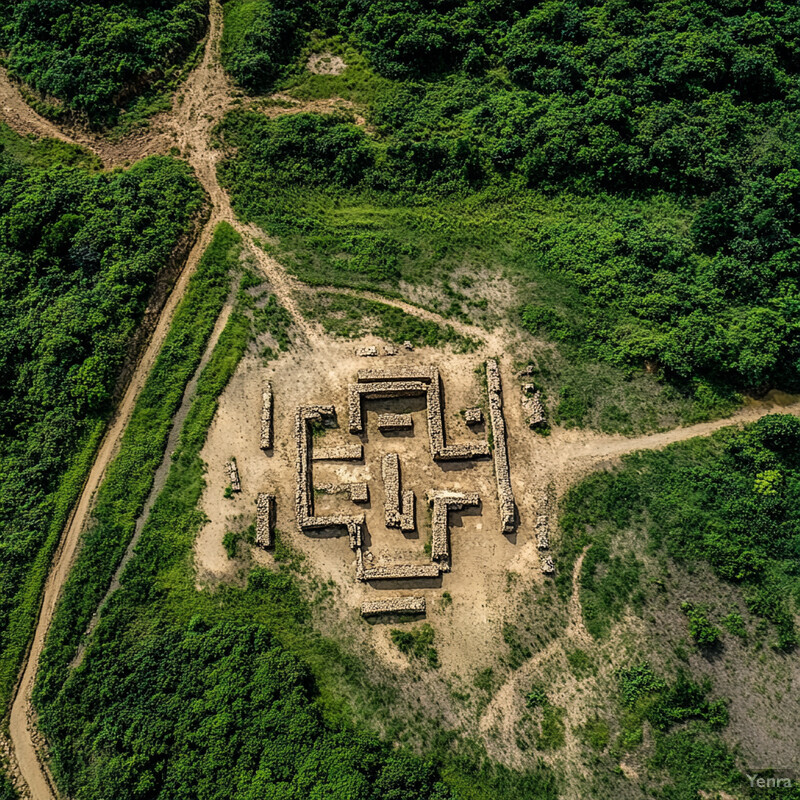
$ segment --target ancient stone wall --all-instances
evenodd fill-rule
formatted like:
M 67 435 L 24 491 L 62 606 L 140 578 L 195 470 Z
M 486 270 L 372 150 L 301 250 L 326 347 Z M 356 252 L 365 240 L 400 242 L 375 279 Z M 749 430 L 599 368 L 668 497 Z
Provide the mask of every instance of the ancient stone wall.
M 399 457 L 395 452 L 383 455 L 381 469 L 385 498 L 385 524 L 387 528 L 399 528 L 401 520 L 400 505 L 400 490 Z
M 505 424 L 502 401 L 502 388 L 499 367 L 496 360 L 490 358 L 486 365 L 486 371 L 489 405 L 489 415 L 493 438 L 493 455 L 500 507 L 501 524 L 503 532 L 509 533 L 514 531 L 516 522 L 515 515 L 515 502 L 510 479 L 510 473 Z
M 522 385 L 522 403 L 523 411 L 526 417 L 527 424 L 532 428 L 541 426 L 546 423 L 546 412 L 541 397 L 541 393 L 536 389 L 534 384 L 527 383 Z
M 395 597 L 371 601 L 365 601 L 361 606 L 361 612 L 362 616 L 372 616 L 384 614 L 399 613 L 425 613 L 426 607 L 426 602 L 424 597 Z
M 262 392 L 262 406 L 260 422 L 260 447 L 264 450 L 269 450 L 272 446 L 272 425 L 273 393 L 271 383 L 267 383 Z
M 312 457 L 313 461 L 352 460 L 361 460 L 363 457 L 363 445 L 360 443 L 345 444 L 328 447 L 317 447 L 312 449 Z
M 382 413 L 378 415 L 378 419 L 377 423 L 379 431 L 386 431 L 407 430 L 413 428 L 413 420 L 411 414 Z
M 232 457 L 229 462 L 227 462 L 226 466 L 232 491 L 237 492 L 241 492 L 241 486 L 238 468 L 235 457 Z
M 434 367 L 402 366 L 390 370 L 378 369 L 360 369 L 357 373 L 357 380 L 359 383 L 405 381 L 414 381 L 431 382 L 434 377 L 438 376 L 438 370 Z
M 257 511 L 256 520 L 256 544 L 261 547 L 266 548 L 274 547 L 275 510 L 275 496 L 271 494 L 259 493 L 256 500 L 256 507 Z
M 364 581 L 379 580 L 425 578 L 435 578 L 439 576 L 440 572 L 440 568 L 438 564 L 429 564 L 412 565 L 404 564 L 396 564 L 384 565 L 366 568 L 362 567 L 360 579 Z
M 315 516 L 313 508 L 313 475 L 312 470 L 313 450 L 309 428 L 309 422 L 335 418 L 335 410 L 333 406 L 308 406 L 298 408 L 295 417 L 295 438 L 297 451 L 295 509 L 298 526 L 305 530 L 343 527 L 347 529 L 351 548 L 356 549 L 361 547 L 363 526 L 365 519 L 364 514 L 353 516 L 341 515 Z
M 467 425 L 477 425 L 483 422 L 483 412 L 481 408 L 478 407 L 474 408 L 465 409 L 464 418 Z
M 400 529 L 404 532 L 413 532 L 415 529 L 415 496 L 413 490 L 404 490 L 402 493 L 402 499 L 400 519 Z
M 355 434 L 362 433 L 364 428 L 362 405 L 362 398 L 369 399 L 420 396 L 425 394 L 427 388 L 424 383 L 417 381 L 401 381 L 393 382 L 376 382 L 348 384 L 348 420 L 350 433 Z
M 438 490 L 433 490 L 427 493 L 428 502 L 432 504 L 432 534 L 431 557 L 434 562 L 438 562 L 443 570 L 449 570 L 449 548 L 448 519 L 450 510 L 459 510 L 468 506 L 477 506 L 480 502 L 478 493 L 460 493 Z

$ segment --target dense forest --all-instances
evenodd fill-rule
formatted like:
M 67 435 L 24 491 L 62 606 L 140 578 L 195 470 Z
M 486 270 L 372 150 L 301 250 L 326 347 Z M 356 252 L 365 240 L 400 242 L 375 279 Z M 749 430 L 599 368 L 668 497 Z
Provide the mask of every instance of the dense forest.
M 51 114 L 64 110 L 80 112 L 95 124 L 117 119 L 120 104 L 164 78 L 168 71 L 186 57 L 206 29 L 208 0 L 151 0 L 147 2 L 99 2 L 95 0 L 7 0 L 0 9 L 0 48 L 7 52 L 7 64 L 11 75 L 23 82 L 45 101 L 38 108 Z
M 800 351 L 796 251 L 799 228 L 800 12 L 793 3 L 681 2 L 550 2 L 543 4 L 407 3 L 289 4 L 228 1 L 228 67 L 247 90 L 266 92 L 278 85 L 304 98 L 337 94 L 365 106 L 370 133 L 345 120 L 293 117 L 273 121 L 238 111 L 224 125 L 225 140 L 241 149 L 222 171 L 239 211 L 289 240 L 301 276 L 321 281 L 392 286 L 399 277 L 415 280 L 458 264 L 497 265 L 522 276 L 530 290 L 519 322 L 595 359 L 622 366 L 649 363 L 677 382 L 697 378 L 750 391 L 797 384 Z M 300 71 L 301 53 L 331 47 L 354 65 L 338 76 L 310 76 Z
M 64 146 L 44 150 L 17 145 L 27 162 L 11 154 L 0 154 L 0 304 L 3 310 L 0 338 L 0 529 L 0 702 L 7 703 L 21 656 L 28 642 L 49 560 L 71 507 L 79 491 L 110 410 L 112 396 L 133 330 L 141 320 L 154 280 L 204 201 L 201 191 L 185 165 L 171 158 L 153 157 L 137 164 L 129 170 L 103 173 L 57 163 Z

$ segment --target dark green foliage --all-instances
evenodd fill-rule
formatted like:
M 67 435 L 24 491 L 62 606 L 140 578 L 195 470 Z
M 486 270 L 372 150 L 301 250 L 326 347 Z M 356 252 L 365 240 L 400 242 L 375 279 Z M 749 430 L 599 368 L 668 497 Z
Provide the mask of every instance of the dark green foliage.
M 709 733 L 702 723 L 692 722 L 685 729 L 665 734 L 658 732 L 654 736 L 655 752 L 651 761 L 652 766 L 665 770 L 674 782 L 664 788 L 663 796 L 672 800 L 694 800 L 700 796 L 700 790 L 707 794 L 711 788 L 728 789 L 742 789 L 745 785 L 745 778 L 737 766 L 736 759 L 719 737 Z M 752 796 L 763 796 L 763 791 L 758 791 Z M 786 797 L 782 792 L 775 797 Z
M 482 4 L 462 0 L 444 5 L 361 0 L 289 3 L 284 0 L 229 0 L 230 44 L 291 18 L 297 21 L 290 36 L 268 34 L 269 81 L 296 65 L 300 47 L 314 48 L 319 30 L 360 51 L 383 78 L 366 114 L 378 132 L 373 137 L 340 120 L 276 119 L 238 113 L 225 122 L 226 139 L 241 150 L 221 168 L 238 210 L 283 238 L 301 273 L 320 281 L 359 285 L 432 275 L 448 263 L 510 267 L 527 278 L 521 322 L 589 358 L 636 369 L 647 363 L 700 403 L 723 406 L 731 388 L 757 390 L 777 384 L 797 386 L 800 340 L 794 243 L 800 231 L 798 196 L 800 189 L 800 12 L 794 3 L 778 0 L 756 9 L 744 4 L 581 0 L 540 5 Z M 555 212 L 592 192 L 592 215 L 531 214 L 532 197 L 542 206 L 541 191 Z M 303 76 L 297 68 L 287 85 L 304 97 L 322 76 Z M 575 396 L 565 399 L 560 418 L 579 424 L 584 416 Z M 348 93 L 347 70 L 324 83 L 330 93 Z M 430 249 L 422 221 L 436 226 Z M 370 252 L 378 240 L 385 254 L 376 259 Z M 291 172 L 291 186 L 281 187 L 280 175 Z M 544 282 L 561 287 L 562 292 L 542 291 Z M 353 70 L 366 70 L 355 58 Z
M 50 166 L 53 161 L 81 153 L 75 149 L 16 139 L 5 133 L 11 144 L 0 158 L 0 306 L 3 310 L 0 332 L 0 472 L 3 476 L 0 498 L 0 707 L 6 703 L 38 609 L 39 595 L 53 549 L 82 484 L 111 407 L 111 397 L 126 356 L 126 347 L 144 311 L 154 281 L 202 203 L 202 194 L 185 165 L 170 158 L 153 157 L 127 170 L 101 174 L 74 167 Z M 75 163 L 94 163 L 80 154 Z
M 11 784 L 0 770 L 0 800 L 17 800 L 18 795 Z
M 425 623 L 420 628 L 411 630 L 392 629 L 390 633 L 391 639 L 401 652 L 426 662 L 429 667 L 434 668 L 440 667 L 438 653 L 433 645 L 435 635 L 434 630 L 429 624 Z
M 76 743 L 60 754 L 57 764 L 69 753 L 68 772 L 84 780 L 64 784 L 75 798 L 158 796 L 164 798 L 185 797 L 188 786 L 194 796 L 245 798 L 276 796 L 299 799 L 314 796 L 332 798 L 449 798 L 431 766 L 379 743 L 370 737 L 326 726 L 314 701 L 313 682 L 307 668 L 260 626 L 246 623 L 210 623 L 199 615 L 185 624 L 169 623 L 139 627 L 120 613 L 116 621 L 129 623 L 126 631 L 113 636 L 113 648 L 95 647 L 49 712 L 49 731 L 59 742 Z M 98 715 L 73 717 L 69 710 L 91 708 L 99 697 L 110 697 Z M 126 734 L 135 729 L 135 741 Z
M 687 617 L 690 635 L 698 645 L 707 647 L 716 644 L 719 640 L 721 635 L 719 629 L 712 625 L 708 618 L 704 609 L 689 602 L 685 602 L 681 604 L 681 610 L 685 613 Z
M 262 0 L 228 0 L 224 7 L 224 30 L 221 49 L 222 61 L 238 84 L 250 92 L 257 93 L 270 89 L 278 78 L 286 73 L 287 67 L 298 54 L 300 43 L 297 8 L 296 4 L 266 2 Z
M 620 672 L 618 676 L 623 705 L 632 711 L 642 720 L 646 720 L 656 729 L 665 731 L 675 724 L 691 719 L 700 719 L 713 728 L 724 727 L 728 722 L 728 713 L 724 700 L 708 701 L 706 696 L 710 688 L 708 684 L 699 686 L 691 681 L 683 672 L 679 673 L 675 682 L 671 685 L 655 674 L 646 662 Z
M 93 121 L 107 121 L 116 117 L 120 102 L 160 79 L 186 56 L 201 36 L 206 26 L 207 0 L 143 0 L 139 2 L 102 2 L 94 0 L 16 0 L 0 11 L 0 23 L 4 23 L 0 43 L 8 52 L 9 71 L 41 95 L 61 100 L 64 108 L 85 113 Z
M 162 459 L 173 416 L 179 405 L 185 388 L 200 361 L 209 336 L 229 290 L 232 269 L 237 265 L 241 239 L 227 223 L 220 223 L 190 282 L 185 296 L 175 313 L 172 326 L 139 398 L 122 440 L 118 455 L 108 468 L 105 479 L 97 494 L 91 525 L 84 534 L 83 547 L 66 583 L 48 635 L 47 646 L 42 657 L 42 678 L 37 690 L 46 693 L 64 680 L 66 668 L 133 535 L 136 521 L 151 488 L 155 472 Z
M 732 634 L 743 639 L 747 638 L 747 630 L 742 617 L 738 612 L 732 612 L 722 619 L 721 624 Z
M 525 696 L 525 699 L 527 708 L 532 709 L 544 707 L 549 703 L 545 690 L 540 686 L 534 685 Z
M 614 473 L 595 474 L 572 489 L 566 498 L 561 522 L 568 558 L 574 558 L 583 546 L 592 543 L 586 558 L 599 546 L 601 552 L 618 533 L 644 523 L 654 546 L 663 546 L 669 555 L 680 561 L 706 561 L 721 578 L 742 585 L 750 612 L 769 620 L 776 628 L 778 648 L 789 649 L 796 643 L 793 612 L 798 587 L 796 563 L 800 545 L 798 518 L 800 506 L 800 420 L 786 415 L 769 415 L 741 430 L 727 428 L 710 439 L 677 444 L 660 452 L 639 453 L 625 458 L 623 468 Z M 563 569 L 559 584 L 566 590 L 570 575 Z M 764 492 L 765 474 L 771 474 L 770 491 Z M 585 583 L 581 585 L 596 592 L 596 580 Z

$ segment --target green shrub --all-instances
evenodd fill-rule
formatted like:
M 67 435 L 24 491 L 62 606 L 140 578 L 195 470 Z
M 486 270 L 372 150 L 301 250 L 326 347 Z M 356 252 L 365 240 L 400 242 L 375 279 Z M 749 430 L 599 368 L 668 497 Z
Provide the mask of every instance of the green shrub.
M 431 668 L 438 668 L 440 664 L 438 654 L 433 645 L 435 635 L 434 629 L 427 622 L 415 630 L 408 630 L 392 629 L 390 633 L 391 639 L 401 652 L 424 661 Z
M 721 635 L 719 629 L 712 625 L 708 619 L 704 610 L 700 607 L 688 602 L 681 603 L 681 609 L 686 615 L 688 619 L 689 633 L 698 645 L 707 647 L 718 643 Z

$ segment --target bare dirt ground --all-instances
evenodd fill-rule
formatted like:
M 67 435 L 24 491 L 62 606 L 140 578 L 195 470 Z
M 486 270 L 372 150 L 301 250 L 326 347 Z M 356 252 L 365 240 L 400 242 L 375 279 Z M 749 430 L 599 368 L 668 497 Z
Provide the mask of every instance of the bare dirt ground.
M 0 107 L 3 119 L 17 131 L 84 144 L 109 168 L 176 146 L 191 164 L 209 197 L 211 213 L 163 310 L 104 439 L 52 565 L 32 646 L 26 661 L 10 717 L 12 754 L 19 782 L 29 797 L 50 799 L 57 796 L 37 748 L 38 740 L 29 700 L 44 641 L 61 588 L 73 562 L 94 495 L 115 452 L 141 388 L 159 350 L 188 281 L 218 222 L 225 219 L 243 235 L 248 249 L 276 295 L 293 317 L 296 341 L 291 351 L 265 366 L 253 353 L 246 356 L 224 393 L 202 454 L 210 472 L 201 503 L 210 521 L 198 535 L 194 551 L 199 588 L 241 579 L 241 564 L 229 558 L 221 544 L 224 533 L 253 521 L 255 493 L 272 490 L 278 497 L 278 529 L 291 545 L 304 552 L 317 575 L 334 584 L 334 606 L 319 614 L 320 624 L 341 632 L 374 656 L 378 665 L 408 676 L 409 697 L 438 705 L 445 722 L 462 724 L 482 737 L 490 753 L 512 765 L 522 758 L 513 741 L 527 714 L 519 698 L 525 687 L 541 669 L 565 673 L 565 647 L 591 645 L 582 623 L 579 596 L 575 591 L 565 612 L 563 637 L 540 650 L 518 671 L 506 675 L 489 702 L 460 709 L 453 700 L 452 687 L 472 687 L 472 676 L 478 669 L 497 664 L 501 622 L 522 603 L 517 576 L 524 580 L 526 598 L 546 591 L 548 579 L 541 574 L 533 527 L 548 485 L 559 495 L 583 474 L 614 463 L 624 453 L 706 435 L 726 425 L 748 422 L 773 411 L 800 414 L 798 399 L 775 395 L 747 406 L 731 418 L 633 439 L 557 429 L 543 439 L 524 425 L 520 384 L 512 369 L 518 334 L 498 328 L 492 332 L 448 320 L 405 302 L 374 298 L 481 340 L 479 351 L 468 355 L 424 348 L 392 357 L 365 359 L 354 356 L 354 347 L 382 343 L 373 337 L 347 342 L 332 339 L 300 314 L 296 296 L 305 289 L 257 244 L 264 232 L 238 222 L 215 174 L 220 151 L 210 146 L 211 132 L 238 95 L 219 63 L 221 6 L 212 0 L 210 29 L 202 59 L 176 95 L 171 112 L 156 117 L 147 131 L 114 143 L 83 131 L 63 131 L 32 111 L 0 69 Z M 315 463 L 315 482 L 367 481 L 372 495 L 366 508 L 368 561 L 425 560 L 424 548 L 431 526 L 423 494 L 431 487 L 480 492 L 482 508 L 451 515 L 452 571 L 422 586 L 399 582 L 381 587 L 356 582 L 353 554 L 344 538 L 309 537 L 299 532 L 293 517 L 294 463 L 292 436 L 294 409 L 303 403 L 335 403 L 343 426 L 346 419 L 346 387 L 359 368 L 434 363 L 442 370 L 447 434 L 451 441 L 465 441 L 483 434 L 470 431 L 459 414 L 463 408 L 483 403 L 483 391 L 474 369 L 488 357 L 500 357 L 512 479 L 519 511 L 519 531 L 509 536 L 501 534 L 492 460 L 443 465 L 430 461 L 423 408 L 416 400 L 367 403 L 363 461 Z M 436 630 L 436 644 L 447 681 L 420 680 L 389 639 L 389 625 L 364 623 L 356 611 L 362 600 L 392 593 L 425 595 L 428 600 L 427 618 Z M 380 455 L 396 451 L 402 459 L 402 484 L 417 494 L 418 534 L 407 535 L 384 528 Z M 275 389 L 275 449 L 266 455 L 259 449 L 257 429 L 263 383 L 270 379 Z M 376 429 L 377 410 L 412 413 L 414 433 L 384 435 Z M 232 499 L 225 499 L 222 465 L 232 454 L 238 459 L 243 491 Z M 336 99 L 305 106 L 293 100 L 287 109 L 273 104 L 264 113 L 292 113 L 300 109 L 327 113 L 342 106 Z M 590 712 L 577 697 L 573 681 L 557 699 L 577 709 L 575 723 Z M 341 496 L 318 496 L 321 511 L 354 511 L 354 507 Z M 354 440 L 343 427 L 324 435 L 329 442 Z M 248 557 L 270 565 L 271 555 L 253 549 Z M 570 732 L 565 759 L 573 756 L 577 743 Z M 314 69 L 340 68 L 320 61 Z M 622 637 L 607 646 L 625 647 Z

